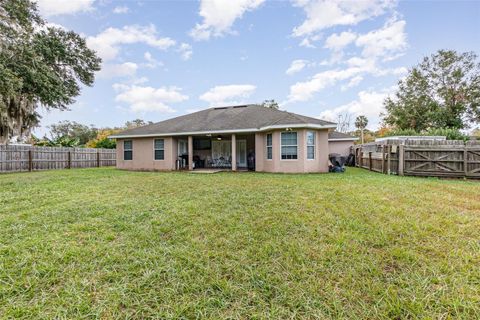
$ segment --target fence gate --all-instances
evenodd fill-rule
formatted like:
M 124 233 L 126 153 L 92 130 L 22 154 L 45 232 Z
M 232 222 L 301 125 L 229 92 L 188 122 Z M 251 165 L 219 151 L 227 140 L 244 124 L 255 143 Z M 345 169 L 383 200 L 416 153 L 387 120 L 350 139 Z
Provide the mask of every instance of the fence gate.
M 391 140 L 387 140 L 380 143 L 370 143 L 354 146 L 356 158 L 356 166 L 375 171 L 390 174 L 421 176 L 455 177 L 480 178 L 480 141 L 469 141 L 465 142 L 460 140 L 430 141 L 421 141 L 413 140 L 409 141 Z
M 452 145 L 447 148 L 443 148 L 439 146 L 435 146 L 434 148 L 422 146 L 414 146 L 406 145 L 404 151 L 404 175 L 437 176 L 458 176 L 460 177 L 465 175 L 465 163 L 464 159 L 465 155 L 465 148 L 452 148 Z
M 480 178 L 480 147 L 467 147 L 465 153 L 465 166 L 466 170 L 465 170 L 467 177 L 475 177 Z

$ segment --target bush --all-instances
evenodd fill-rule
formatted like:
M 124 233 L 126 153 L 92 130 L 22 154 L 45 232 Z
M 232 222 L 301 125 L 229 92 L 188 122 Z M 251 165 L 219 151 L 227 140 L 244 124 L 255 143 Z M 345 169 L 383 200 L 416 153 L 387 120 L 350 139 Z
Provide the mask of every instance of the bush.
M 412 129 L 398 130 L 392 130 L 386 133 L 384 137 L 393 136 L 446 136 L 447 140 L 462 140 L 466 141 L 469 140 L 469 136 L 466 135 L 456 129 L 446 128 L 436 128 L 420 132 L 418 132 Z
M 87 142 L 86 146 L 92 148 L 98 148 L 115 149 L 116 147 L 116 141 L 112 139 L 109 139 L 108 136 L 109 136 L 116 133 L 120 131 L 121 130 L 113 129 L 103 129 L 98 131 L 97 136 L 96 138 Z
M 469 140 L 469 136 L 466 135 L 460 132 L 459 130 L 455 129 L 443 128 L 445 129 L 433 129 L 429 130 L 427 135 L 434 136 L 446 136 L 448 141 L 449 140 L 462 140 L 466 141 Z

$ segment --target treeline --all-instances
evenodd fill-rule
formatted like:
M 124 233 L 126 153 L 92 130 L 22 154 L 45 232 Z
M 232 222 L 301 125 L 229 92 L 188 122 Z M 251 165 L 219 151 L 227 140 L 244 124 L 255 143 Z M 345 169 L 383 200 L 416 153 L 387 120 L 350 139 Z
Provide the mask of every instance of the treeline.
M 467 140 L 471 138 L 480 136 L 480 131 L 478 127 L 480 120 L 480 65 L 477 54 L 473 52 L 458 53 L 452 50 L 440 50 L 434 54 L 423 59 L 420 63 L 409 69 L 407 75 L 399 81 L 396 92 L 384 101 L 385 112 L 380 115 L 383 122 L 381 128 L 375 132 L 365 129 L 368 121 L 364 116 L 357 117 L 355 125 L 358 135 L 362 137 L 361 141 L 369 142 L 378 137 L 383 137 L 399 135 L 406 136 L 444 136 L 452 140 Z M 339 119 L 351 119 L 344 116 Z M 340 127 L 348 127 L 347 124 Z M 466 134 L 469 130 L 471 134 Z
M 151 124 L 151 121 L 147 122 L 141 119 L 136 119 L 131 121 L 127 121 L 123 126 L 112 128 L 97 128 L 93 125 L 86 125 L 73 121 L 61 121 L 48 127 L 49 129 L 49 134 L 41 138 L 32 135 L 29 142 L 33 145 L 40 146 L 65 147 L 78 147 L 99 148 L 114 149 L 116 146 L 116 141 L 107 137 L 121 131 L 146 125 Z

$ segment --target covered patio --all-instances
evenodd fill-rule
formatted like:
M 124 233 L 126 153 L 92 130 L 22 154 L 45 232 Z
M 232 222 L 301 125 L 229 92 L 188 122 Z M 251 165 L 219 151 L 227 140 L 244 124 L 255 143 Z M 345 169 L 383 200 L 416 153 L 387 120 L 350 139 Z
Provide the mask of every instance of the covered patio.
M 219 169 L 237 171 L 238 170 L 255 170 L 255 133 L 242 133 L 240 134 L 210 134 L 190 136 L 181 136 L 177 138 L 178 156 L 176 167 L 177 170 L 217 170 Z

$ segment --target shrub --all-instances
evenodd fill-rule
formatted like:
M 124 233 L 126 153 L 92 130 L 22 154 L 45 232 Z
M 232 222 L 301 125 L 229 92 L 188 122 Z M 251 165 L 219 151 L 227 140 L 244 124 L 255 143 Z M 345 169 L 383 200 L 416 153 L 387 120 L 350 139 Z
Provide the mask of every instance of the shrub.
M 116 147 L 116 141 L 112 139 L 109 139 L 108 136 L 109 136 L 116 133 L 120 131 L 121 130 L 113 129 L 103 129 L 98 131 L 97 136 L 96 138 L 87 142 L 86 146 L 92 148 L 98 148 L 115 149 Z
M 447 140 L 462 140 L 466 141 L 469 140 L 469 137 L 456 129 L 446 128 L 433 128 L 435 129 L 430 129 L 422 132 L 418 132 L 412 129 L 398 130 L 392 130 L 385 133 L 385 137 L 392 136 L 446 136 Z

